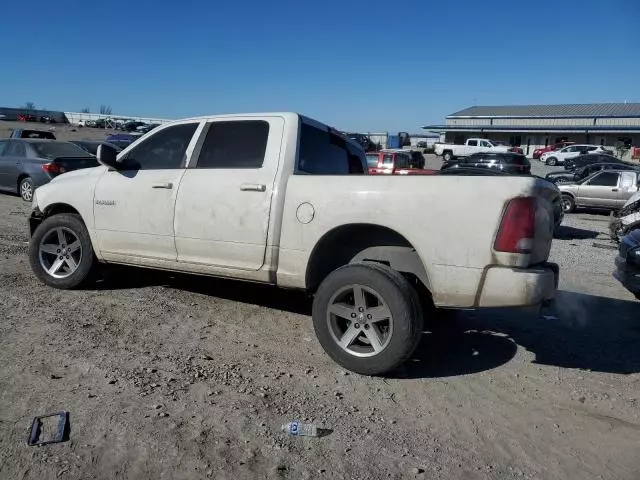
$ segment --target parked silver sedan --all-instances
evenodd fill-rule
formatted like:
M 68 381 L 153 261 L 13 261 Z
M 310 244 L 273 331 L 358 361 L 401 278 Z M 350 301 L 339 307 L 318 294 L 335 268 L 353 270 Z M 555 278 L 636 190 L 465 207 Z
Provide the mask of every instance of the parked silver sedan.
M 638 191 L 639 177 L 639 171 L 624 171 L 602 170 L 578 182 L 558 185 L 562 198 L 562 205 L 565 213 L 569 213 L 577 207 L 612 209 L 621 208 L 630 197 Z

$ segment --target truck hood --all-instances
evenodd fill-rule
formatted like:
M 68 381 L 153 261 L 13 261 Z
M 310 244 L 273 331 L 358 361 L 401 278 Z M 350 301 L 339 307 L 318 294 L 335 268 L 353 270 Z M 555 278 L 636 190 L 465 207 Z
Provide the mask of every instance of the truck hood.
M 84 177 L 97 174 L 105 168 L 104 166 L 96 166 L 98 167 L 83 168 L 67 172 L 59 175 L 53 178 L 50 183 L 56 183 L 77 177 Z

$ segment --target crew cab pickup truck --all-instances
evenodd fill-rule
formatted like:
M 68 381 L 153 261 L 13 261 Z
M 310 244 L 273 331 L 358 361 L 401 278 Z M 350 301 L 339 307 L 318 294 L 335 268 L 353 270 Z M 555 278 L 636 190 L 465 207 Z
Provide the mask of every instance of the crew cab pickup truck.
M 496 145 L 489 140 L 478 138 L 471 138 L 466 141 L 464 145 L 458 145 L 447 143 L 436 143 L 434 146 L 434 154 L 443 156 L 443 160 L 447 162 L 457 157 L 463 157 L 480 152 L 493 152 L 497 153 L 502 152 L 508 152 L 512 150 L 511 146 L 503 145 Z
M 99 146 L 97 157 L 102 166 L 63 174 L 35 192 L 30 223 L 29 261 L 36 276 L 49 286 L 68 290 L 89 282 L 96 263 L 121 264 L 262 282 L 313 294 L 313 324 L 320 343 L 330 357 L 345 368 L 363 374 L 381 374 L 392 370 L 409 358 L 422 336 L 424 316 L 435 315 L 436 307 L 471 308 L 535 305 L 553 297 L 557 287 L 558 267 L 548 263 L 554 220 L 550 196 L 557 195 L 554 185 L 535 177 L 492 177 L 369 175 L 362 148 L 322 123 L 294 113 L 272 113 L 199 117 L 161 125 L 119 153 L 106 145 Z

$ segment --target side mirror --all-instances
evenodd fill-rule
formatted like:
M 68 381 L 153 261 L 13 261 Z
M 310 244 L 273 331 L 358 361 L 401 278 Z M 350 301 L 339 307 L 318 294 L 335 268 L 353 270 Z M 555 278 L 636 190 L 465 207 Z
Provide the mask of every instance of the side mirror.
M 117 151 L 113 148 L 107 145 L 99 144 L 97 151 L 97 159 L 99 163 L 111 169 L 117 170 L 120 165 L 117 161 Z

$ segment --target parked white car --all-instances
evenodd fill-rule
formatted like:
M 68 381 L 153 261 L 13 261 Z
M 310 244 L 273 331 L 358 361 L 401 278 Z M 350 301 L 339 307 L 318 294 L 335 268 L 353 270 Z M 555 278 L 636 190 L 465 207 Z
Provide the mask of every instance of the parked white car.
M 508 152 L 512 150 L 512 147 L 504 145 L 496 145 L 490 140 L 479 138 L 471 138 L 466 140 L 465 145 L 459 145 L 448 143 L 436 143 L 434 146 L 434 151 L 436 155 L 442 155 L 445 162 L 447 162 L 458 157 L 465 157 L 480 152 L 492 152 L 496 153 L 501 152 Z
M 319 341 L 328 354 L 343 367 L 364 374 L 382 374 L 407 361 L 423 334 L 423 318 L 436 312 L 431 306 L 471 308 L 532 305 L 554 296 L 558 279 L 557 266 L 547 263 L 554 225 L 553 203 L 560 195 L 554 185 L 532 176 L 369 176 L 362 148 L 322 123 L 291 112 L 201 117 L 161 125 L 116 155 L 115 150 L 103 144 L 98 149 L 99 167 L 62 174 L 35 192 L 30 223 L 29 263 L 37 277 L 51 287 L 70 289 L 87 283 L 97 263 L 122 264 L 254 281 L 313 293 L 313 324 Z
M 550 166 L 554 166 L 560 164 L 564 164 L 566 159 L 589 153 L 601 153 L 599 154 L 609 153 L 601 145 L 576 144 L 567 146 L 559 150 L 547 152 L 540 156 L 540 161 Z

